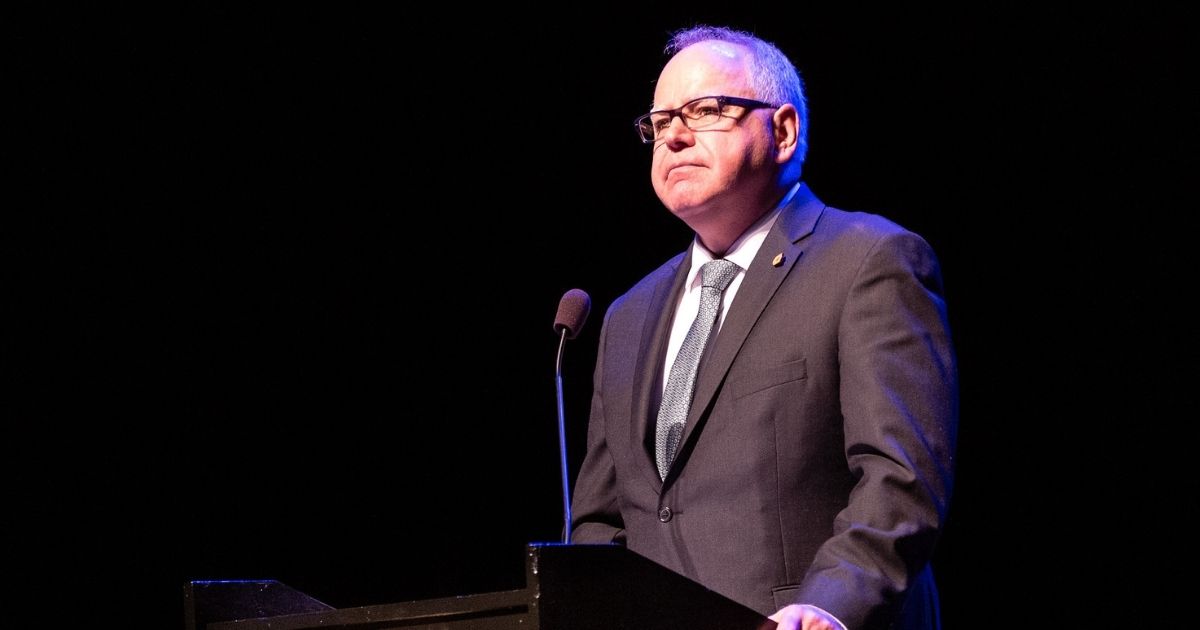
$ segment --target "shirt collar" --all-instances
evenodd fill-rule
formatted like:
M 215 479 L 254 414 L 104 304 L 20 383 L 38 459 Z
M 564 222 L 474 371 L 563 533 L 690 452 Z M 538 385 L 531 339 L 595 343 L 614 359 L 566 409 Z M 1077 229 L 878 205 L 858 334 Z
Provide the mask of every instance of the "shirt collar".
M 773 211 L 767 213 L 746 230 L 733 244 L 723 258 L 737 264 L 743 271 L 747 270 L 783 208 L 791 201 L 801 185 L 798 181 L 787 193 Z M 685 286 L 690 291 L 699 285 L 699 269 L 706 263 L 715 259 L 714 255 L 702 245 L 698 237 L 693 239 L 691 250 L 691 264 Z

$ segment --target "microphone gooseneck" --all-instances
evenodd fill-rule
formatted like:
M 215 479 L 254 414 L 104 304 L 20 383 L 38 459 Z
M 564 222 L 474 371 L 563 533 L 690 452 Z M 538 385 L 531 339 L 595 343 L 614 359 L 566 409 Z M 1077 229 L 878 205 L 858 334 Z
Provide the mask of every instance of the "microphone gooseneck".
M 582 328 L 590 311 L 590 298 L 586 292 L 578 289 L 571 289 L 561 298 L 553 329 L 560 337 L 555 369 L 559 450 L 563 503 L 564 523 L 562 540 L 564 544 L 570 544 L 571 524 L 572 520 L 565 429 L 564 401 L 562 383 L 562 364 L 566 340 L 575 338 Z

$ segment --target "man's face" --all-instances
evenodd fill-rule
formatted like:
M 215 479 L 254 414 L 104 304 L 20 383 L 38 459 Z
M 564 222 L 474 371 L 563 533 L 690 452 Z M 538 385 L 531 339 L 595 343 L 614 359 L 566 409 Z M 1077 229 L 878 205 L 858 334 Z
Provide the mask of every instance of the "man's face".
M 724 118 L 717 124 L 697 130 L 688 129 L 677 116 L 670 121 L 670 126 L 653 145 L 652 184 L 659 198 L 670 211 L 692 226 L 712 219 L 713 213 L 748 202 L 754 203 L 773 179 L 774 166 L 769 127 L 769 110 L 742 112 L 742 108 L 731 108 L 738 118 Z M 662 70 L 655 92 L 654 110 L 677 108 L 698 97 L 719 95 L 755 98 L 748 79 L 748 49 L 716 40 L 694 44 L 677 53 Z

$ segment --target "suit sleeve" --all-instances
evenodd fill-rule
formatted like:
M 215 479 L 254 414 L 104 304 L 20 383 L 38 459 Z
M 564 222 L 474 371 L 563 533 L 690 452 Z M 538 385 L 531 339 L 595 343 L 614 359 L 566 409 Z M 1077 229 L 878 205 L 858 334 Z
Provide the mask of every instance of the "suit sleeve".
M 821 546 L 796 599 L 831 611 L 851 629 L 875 626 L 901 604 L 901 596 L 925 570 L 946 516 L 953 476 L 952 469 L 958 409 L 957 368 L 949 330 L 938 263 L 932 249 L 917 234 L 894 231 L 880 238 L 868 251 L 851 284 L 838 325 L 840 399 L 844 431 L 844 456 L 856 481 L 846 507 L 837 516 L 832 537 Z
M 602 329 L 593 380 L 593 392 L 588 426 L 587 443 L 585 457 L 575 484 L 575 490 L 572 499 L 572 541 L 578 543 L 624 543 L 624 526 L 619 510 L 617 495 L 616 470 L 607 446 L 606 425 L 603 402 L 603 383 L 605 348 L 609 325 L 610 310 L 606 315 Z

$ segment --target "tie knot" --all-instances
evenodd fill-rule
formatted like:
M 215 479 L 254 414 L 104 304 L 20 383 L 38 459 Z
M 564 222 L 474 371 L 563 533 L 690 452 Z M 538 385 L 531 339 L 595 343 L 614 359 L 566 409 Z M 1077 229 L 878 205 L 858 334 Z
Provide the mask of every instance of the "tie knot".
M 728 260 L 722 259 L 717 259 L 706 263 L 702 266 L 701 271 L 702 286 L 715 288 L 719 291 L 724 291 L 736 276 L 741 269 L 738 265 Z

